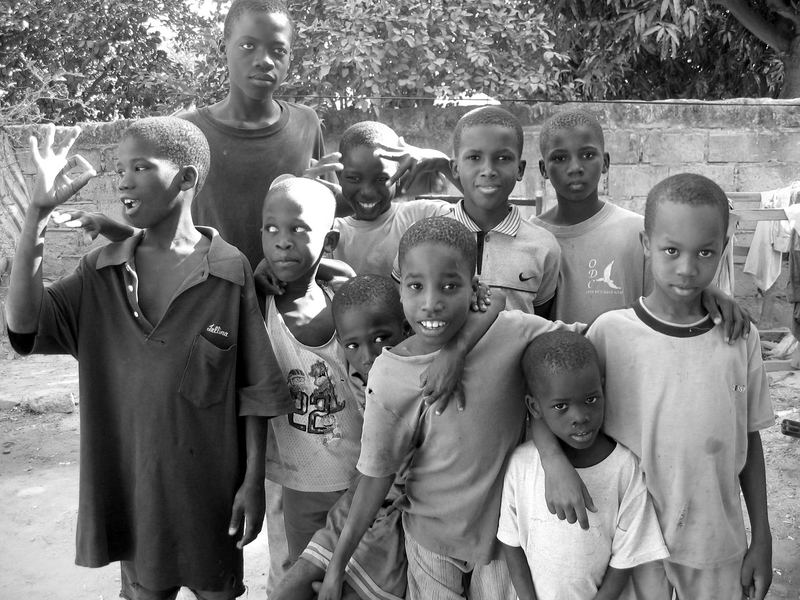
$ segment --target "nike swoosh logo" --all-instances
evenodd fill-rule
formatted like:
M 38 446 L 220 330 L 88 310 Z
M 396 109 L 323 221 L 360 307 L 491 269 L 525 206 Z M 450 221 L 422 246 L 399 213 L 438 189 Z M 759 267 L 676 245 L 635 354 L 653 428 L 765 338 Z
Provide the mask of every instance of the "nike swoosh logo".
M 530 275 L 532 276 L 525 277 L 523 273 L 521 273 L 520 272 L 519 277 L 520 282 L 525 282 L 535 278 L 535 275 Z

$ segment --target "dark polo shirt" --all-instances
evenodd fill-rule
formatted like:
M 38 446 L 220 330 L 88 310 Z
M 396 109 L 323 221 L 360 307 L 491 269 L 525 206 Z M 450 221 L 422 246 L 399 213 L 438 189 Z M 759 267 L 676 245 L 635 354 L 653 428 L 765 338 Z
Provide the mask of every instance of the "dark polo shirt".
M 18 353 L 68 353 L 78 358 L 80 379 L 81 461 L 76 564 L 97 567 L 119 560 L 134 561 L 141 585 L 156 590 L 181 585 L 204 590 L 222 589 L 233 575 L 241 578 L 241 554 L 227 534 L 233 498 L 244 474 L 242 415 L 274 416 L 291 412 L 292 406 L 257 305 L 250 266 L 239 251 L 221 239 L 214 229 L 197 227 L 212 242 L 205 259 L 174 296 L 160 323 L 149 323 L 138 306 L 134 253 L 142 235 L 88 252 L 75 271 L 46 289 L 36 334 L 8 334 Z

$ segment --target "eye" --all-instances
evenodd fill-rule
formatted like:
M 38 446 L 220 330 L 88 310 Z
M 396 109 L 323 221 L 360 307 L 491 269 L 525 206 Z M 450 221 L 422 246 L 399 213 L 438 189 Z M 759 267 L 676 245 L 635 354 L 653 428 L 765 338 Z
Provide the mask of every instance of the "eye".
M 706 249 L 704 250 L 700 250 L 698 254 L 702 258 L 709 258 L 713 256 L 714 255 L 714 251 Z
M 480 156 L 476 154 L 469 154 L 465 156 L 465 160 L 469 161 L 473 161 L 481 159 L 480 158 Z
M 147 170 L 148 167 L 143 165 L 138 165 L 134 167 L 134 171 L 143 171 Z
M 374 337 L 373 343 L 378 344 L 380 344 L 386 341 L 390 336 L 389 334 L 381 334 Z
M 376 180 L 377 183 L 384 185 L 388 182 L 390 178 L 387 176 L 379 176 Z
M 585 159 L 591 159 L 595 157 L 596 156 L 595 152 L 591 151 L 586 151 L 583 155 Z
M 588 404 L 594 404 L 598 401 L 598 397 L 596 396 L 591 396 L 587 398 L 586 397 L 585 403 Z
M 555 155 L 551 155 L 550 160 L 554 162 L 561 162 L 565 160 L 566 156 L 563 154 L 553 154 Z
M 442 289 L 446 291 L 452 291 L 456 290 L 459 286 L 455 283 L 445 283 L 447 284 L 443 284 Z
M 276 233 L 279 231 L 278 230 L 277 226 L 269 224 L 267 224 L 262 227 L 262 231 L 268 233 Z
M 300 234 L 309 232 L 309 228 L 307 226 L 297 225 L 292 228 L 292 232 Z
M 125 170 L 123 169 L 117 169 L 116 174 L 121 177 L 124 176 L 125 172 Z
M 565 411 L 567 407 L 567 403 L 557 403 L 552 406 L 553 410 L 558 411 L 556 412 L 561 412 Z
M 255 46 L 252 42 L 244 42 L 240 44 L 240 48 L 241 48 L 248 51 L 253 50 Z
M 288 50 L 282 47 L 278 47 L 273 50 L 273 53 L 279 56 L 285 56 L 289 53 Z
M 407 287 L 412 290 L 417 291 L 418 291 L 422 289 L 422 284 L 417 282 L 412 282 L 407 284 Z
M 353 184 L 357 184 L 361 181 L 360 177 L 351 175 L 344 178 L 349 183 Z
M 353 351 L 358 349 L 358 344 L 354 342 L 349 343 L 345 344 L 345 349 L 350 350 L 348 351 Z
M 674 257 L 678 256 L 679 253 L 677 249 L 672 247 L 668 247 L 670 248 L 665 248 L 663 251 L 667 256 Z

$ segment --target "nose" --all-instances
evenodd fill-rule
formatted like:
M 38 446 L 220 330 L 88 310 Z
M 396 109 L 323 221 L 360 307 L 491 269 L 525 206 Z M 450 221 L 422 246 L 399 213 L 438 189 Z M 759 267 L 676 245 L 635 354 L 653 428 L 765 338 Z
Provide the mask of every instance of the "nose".
M 571 157 L 568 166 L 568 174 L 579 174 L 583 172 L 583 166 L 578 157 Z
M 359 348 L 357 355 L 357 361 L 366 368 L 371 365 L 375 358 L 374 353 L 368 344 L 361 344 Z
M 132 185 L 128 170 L 119 176 L 118 189 L 123 190 L 129 189 Z
M 695 257 L 688 253 L 682 254 L 678 262 L 678 267 L 677 272 L 680 276 L 687 277 L 696 275 L 697 271 L 697 262 Z
M 491 178 L 496 176 L 497 172 L 495 162 L 487 158 L 487 159 L 483 161 L 481 165 L 480 174 L 485 177 Z
M 272 70 L 274 67 L 274 62 L 270 54 L 269 49 L 265 48 L 255 53 L 255 64 L 260 68 L 267 70 Z
M 371 201 L 377 200 L 378 196 L 378 192 L 375 186 L 370 184 L 362 186 L 359 191 L 362 198 L 366 200 Z
M 431 288 L 427 288 L 424 299 L 423 310 L 428 314 L 433 314 L 441 310 L 441 297 L 438 289 Z
M 573 427 L 578 426 L 584 424 L 590 420 L 589 411 L 583 406 L 573 406 L 571 411 L 572 423 Z
M 277 248 L 284 250 L 290 249 L 293 245 L 292 241 L 290 237 L 284 233 L 279 233 L 276 237 L 275 244 Z

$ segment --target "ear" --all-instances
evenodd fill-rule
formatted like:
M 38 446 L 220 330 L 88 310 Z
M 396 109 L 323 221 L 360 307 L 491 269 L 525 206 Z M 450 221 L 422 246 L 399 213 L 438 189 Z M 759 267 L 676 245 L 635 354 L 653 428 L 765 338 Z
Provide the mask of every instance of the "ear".
M 449 162 L 452 176 L 455 181 L 459 181 L 458 167 L 458 163 L 456 159 L 455 158 L 451 158 Z
M 519 161 L 517 176 L 517 181 L 521 181 L 523 178 L 527 162 L 528 161 L 522 160 Z
M 603 155 L 603 164 L 602 173 L 607 173 L 608 170 L 610 165 L 610 155 L 608 152 L 604 152 Z
M 339 241 L 340 235 L 339 231 L 332 229 L 326 234 L 324 242 L 323 247 L 324 252 L 330 253 L 334 251 L 337 246 Z
M 545 179 L 549 179 L 549 178 L 546 171 L 545 161 L 541 158 L 539 161 L 539 171 L 543 178 Z
M 195 187 L 197 183 L 199 175 L 197 168 L 192 165 L 188 165 L 181 168 L 178 174 L 179 180 L 179 184 L 181 191 L 185 191 Z
M 217 40 L 216 47 L 219 54 L 224 56 L 226 51 L 226 43 L 224 39 L 225 38 L 221 38 Z
M 645 257 L 645 258 L 649 259 L 651 250 L 650 249 L 650 239 L 648 235 L 645 231 L 641 231 L 639 235 L 642 245 Z
M 534 417 L 534 418 L 541 419 L 542 415 L 539 404 L 535 397 L 530 394 L 526 394 L 525 399 L 526 405 L 529 411 Z

